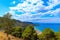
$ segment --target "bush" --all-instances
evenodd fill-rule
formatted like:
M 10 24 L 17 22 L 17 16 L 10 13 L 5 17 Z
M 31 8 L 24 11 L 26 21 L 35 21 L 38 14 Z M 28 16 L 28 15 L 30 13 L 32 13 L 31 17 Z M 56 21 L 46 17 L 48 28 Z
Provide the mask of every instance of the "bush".
M 23 31 L 22 36 L 24 40 L 37 40 L 37 35 L 35 31 L 33 26 L 31 24 L 30 26 L 26 26 L 28 27 Z
M 47 28 L 42 32 L 43 33 L 39 35 L 39 40 L 57 40 L 56 37 L 55 33 L 51 30 L 48 28 Z
M 21 37 L 23 29 L 21 28 L 23 27 L 13 27 L 8 31 L 4 31 L 7 33 L 12 35 L 16 37 Z

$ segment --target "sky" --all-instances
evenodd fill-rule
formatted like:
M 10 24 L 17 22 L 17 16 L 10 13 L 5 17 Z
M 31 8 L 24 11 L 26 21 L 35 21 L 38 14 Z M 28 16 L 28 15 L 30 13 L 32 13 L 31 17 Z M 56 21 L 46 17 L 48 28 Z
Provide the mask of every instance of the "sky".
M 60 23 L 60 0 L 0 0 L 0 16 L 2 16 L 6 14 L 8 11 L 11 15 L 12 13 L 12 18 L 22 21 L 34 22 L 45 23 Z

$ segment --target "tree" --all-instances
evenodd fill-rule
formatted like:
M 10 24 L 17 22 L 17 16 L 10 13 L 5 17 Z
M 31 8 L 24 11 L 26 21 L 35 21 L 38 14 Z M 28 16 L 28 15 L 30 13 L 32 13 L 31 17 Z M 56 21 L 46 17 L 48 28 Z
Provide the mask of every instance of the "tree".
M 16 37 L 17 37 L 21 38 L 23 30 L 23 29 L 24 28 L 20 27 L 16 26 L 18 27 L 12 27 L 11 30 L 10 29 L 8 33 Z
M 6 14 L 2 17 L 1 22 L 3 25 L 1 26 L 5 28 L 5 32 L 7 33 L 8 40 L 10 40 L 10 37 L 8 35 L 9 33 L 8 32 L 14 24 L 15 23 L 11 20 L 11 16 L 13 16 L 9 13 Z
M 11 18 L 12 15 L 9 13 L 5 14 L 2 18 L 1 23 L 3 24 L 3 28 L 4 26 L 7 31 L 11 29 L 10 28 L 14 25 L 14 22 Z
M 60 32 L 57 32 L 56 35 L 57 40 L 60 40 Z
M 41 34 L 39 39 L 44 40 L 57 40 L 56 37 L 55 33 L 51 30 L 51 29 L 47 28 L 41 33 L 43 34 Z
M 7 13 L 2 17 L 4 18 L 11 19 L 12 15 L 8 12 L 9 13 Z
M 23 31 L 22 36 L 23 39 L 26 40 L 37 40 L 37 35 L 35 31 L 33 26 L 32 25 L 28 25 L 30 26 L 26 26 L 28 27 Z
M 2 17 L 0 17 L 0 26 L 6 28 L 8 28 L 8 26 L 12 26 L 13 24 L 12 23 L 11 16 L 13 16 L 9 13 L 6 14 Z
M 60 26 L 58 32 L 56 32 L 56 35 L 55 33 L 57 40 L 60 40 Z

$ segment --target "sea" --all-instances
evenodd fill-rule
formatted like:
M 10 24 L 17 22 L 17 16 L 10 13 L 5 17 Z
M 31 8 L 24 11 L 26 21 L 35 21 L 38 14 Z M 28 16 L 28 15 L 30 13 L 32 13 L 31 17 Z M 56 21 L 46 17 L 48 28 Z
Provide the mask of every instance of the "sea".
M 60 29 L 60 23 L 34 23 L 38 25 L 35 25 L 34 29 L 35 27 L 35 30 L 42 31 L 47 28 L 49 28 L 55 32 L 58 32 Z

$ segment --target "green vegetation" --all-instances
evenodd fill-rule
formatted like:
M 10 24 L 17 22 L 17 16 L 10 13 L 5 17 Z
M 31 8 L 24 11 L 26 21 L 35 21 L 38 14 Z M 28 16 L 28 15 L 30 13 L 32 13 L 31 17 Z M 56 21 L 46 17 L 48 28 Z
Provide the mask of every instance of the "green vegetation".
M 41 33 L 43 34 L 39 35 L 39 40 L 57 40 L 54 32 L 48 28 L 47 28 Z
M 8 36 L 10 34 L 16 37 L 20 38 L 24 40 L 60 40 L 60 31 L 56 32 L 55 32 L 52 30 L 48 28 L 44 29 L 41 34 L 37 33 L 35 29 L 34 30 L 34 25 L 32 23 L 28 22 L 22 22 L 11 18 L 12 15 L 9 13 L 8 13 L 2 17 L 0 17 L 0 30 L 2 30 L 6 33 L 7 33 Z
M 31 25 L 27 26 L 27 28 L 23 31 L 22 35 L 23 39 L 28 40 L 37 40 L 37 33 L 35 31 L 33 26 Z
M 23 29 L 20 27 L 13 27 L 8 31 L 6 30 L 5 32 L 10 34 L 16 37 L 20 37 L 19 38 L 23 35 L 22 34 Z

